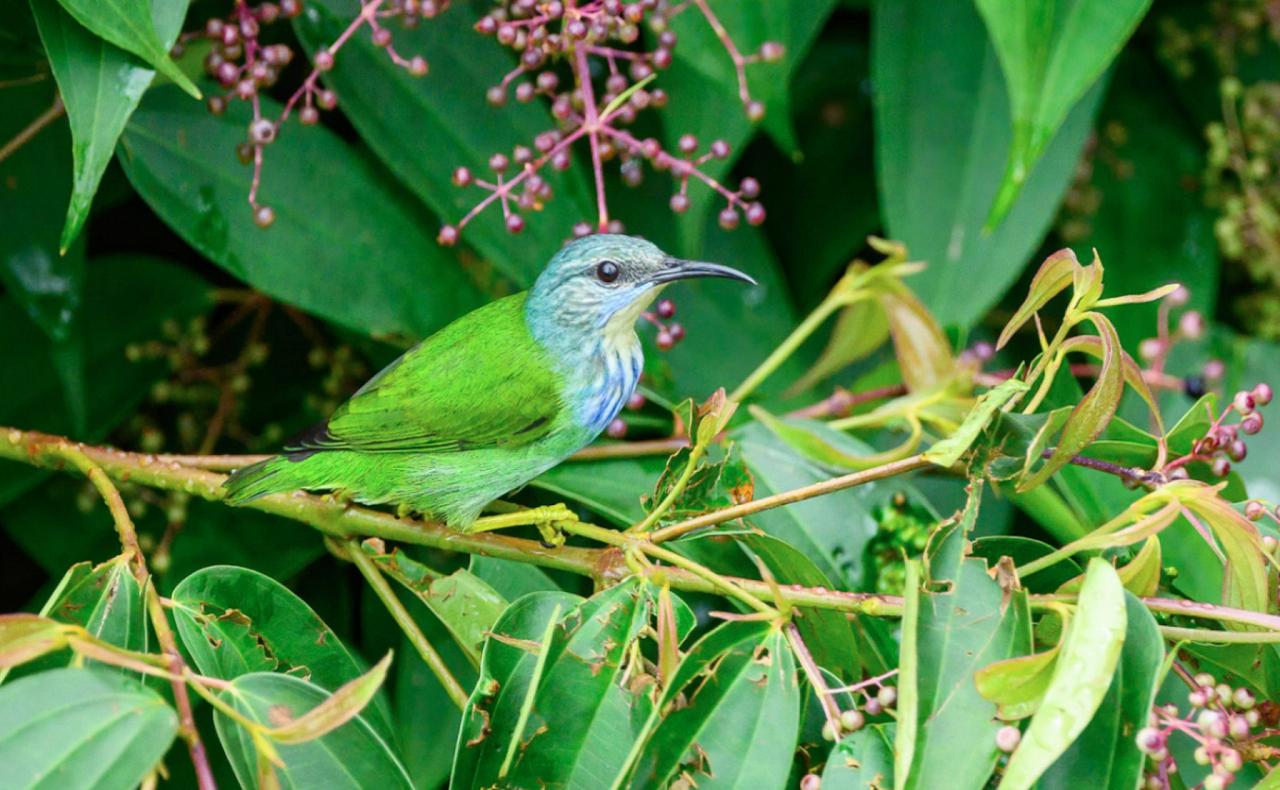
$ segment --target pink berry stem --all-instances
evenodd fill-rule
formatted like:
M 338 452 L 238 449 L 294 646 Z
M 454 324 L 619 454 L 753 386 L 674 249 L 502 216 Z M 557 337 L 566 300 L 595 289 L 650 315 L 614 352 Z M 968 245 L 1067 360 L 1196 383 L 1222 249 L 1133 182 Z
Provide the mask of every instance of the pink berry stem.
M 728 32 L 709 6 L 706 0 L 691 0 L 705 18 L 733 62 L 739 87 L 739 99 L 746 105 L 750 100 L 749 88 L 744 66 L 750 61 L 740 53 Z
M 608 127 L 602 127 L 598 112 L 588 62 L 588 54 L 585 47 L 575 47 L 574 71 L 583 99 L 585 120 L 580 129 L 585 129 L 589 139 L 596 190 L 598 219 L 598 229 L 602 232 L 607 230 L 609 221 L 599 136 L 601 131 L 609 131 Z
M 567 148 L 587 133 L 586 127 L 580 126 L 560 140 L 557 144 L 527 166 L 515 177 L 509 181 L 504 181 L 496 186 L 476 181 L 477 185 L 481 185 L 491 190 L 489 194 L 479 202 L 457 223 L 456 227 L 460 230 L 478 214 L 495 201 L 504 196 L 510 194 L 511 190 L 543 166 L 557 153 Z

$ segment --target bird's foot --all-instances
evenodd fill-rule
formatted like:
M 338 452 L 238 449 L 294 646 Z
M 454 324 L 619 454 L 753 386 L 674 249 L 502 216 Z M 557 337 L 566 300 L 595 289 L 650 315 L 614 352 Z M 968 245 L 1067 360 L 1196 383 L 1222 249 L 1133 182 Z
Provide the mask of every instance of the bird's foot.
M 496 530 L 519 526 L 533 526 L 538 529 L 543 544 L 553 549 L 565 543 L 563 524 L 578 522 L 576 516 L 563 502 L 554 505 L 532 508 L 482 517 L 476 520 L 468 530 L 474 532 Z

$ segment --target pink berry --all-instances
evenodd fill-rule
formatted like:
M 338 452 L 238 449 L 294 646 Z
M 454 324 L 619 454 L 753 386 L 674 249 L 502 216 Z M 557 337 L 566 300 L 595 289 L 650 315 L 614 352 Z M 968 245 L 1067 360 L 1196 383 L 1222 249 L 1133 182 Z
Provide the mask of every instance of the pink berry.
M 657 335 L 656 340 L 656 344 L 659 350 L 666 351 L 670 350 L 674 345 L 674 341 L 670 333 L 665 330 L 661 330 Z
M 731 151 L 730 145 L 724 140 L 718 139 L 711 143 L 710 151 L 713 156 L 718 159 L 727 159 Z
M 672 195 L 669 203 L 671 210 L 676 213 L 683 213 L 688 210 L 690 204 L 690 200 L 687 195 L 680 193 Z
M 329 71 L 334 66 L 334 56 L 328 49 L 317 52 L 313 59 L 313 64 L 317 70 L 322 72 Z
M 760 53 L 762 60 L 768 63 L 773 63 L 781 60 L 785 54 L 785 46 L 779 42 L 773 41 L 766 41 L 761 46 Z
M 421 56 L 414 56 L 410 61 L 408 68 L 409 72 L 414 76 L 419 77 L 425 76 L 428 72 L 429 68 L 427 61 Z
M 468 186 L 472 181 L 472 175 L 468 168 L 464 167 L 458 167 L 452 175 L 452 181 L 455 186 L 462 187 Z
M 746 219 L 749 225 L 756 226 L 761 225 L 765 220 L 766 216 L 766 212 L 763 206 L 758 202 L 753 202 L 747 206 L 745 213 Z
M 509 164 L 508 158 L 503 153 L 495 153 L 490 158 L 488 162 L 490 168 L 496 172 L 500 173 L 506 170 Z
M 656 312 L 659 317 L 663 319 L 670 319 L 676 314 L 676 305 L 669 299 L 661 299 L 656 306 Z
M 1184 313 L 1180 316 L 1178 325 L 1181 335 L 1190 340 L 1196 340 L 1202 337 L 1205 329 L 1205 320 L 1202 314 L 1196 310 L 1191 310 Z
M 1021 731 L 1017 726 L 1011 725 L 1006 725 L 998 730 L 995 737 L 997 748 L 1001 751 L 1007 753 L 1012 753 L 1017 747 L 1021 738 Z
M 316 95 L 316 103 L 321 109 L 328 110 L 332 110 L 336 105 L 338 101 L 337 94 L 332 90 L 327 89 L 319 91 Z
M 727 206 L 718 214 L 718 220 L 721 227 L 726 230 L 733 230 L 739 225 L 739 216 L 736 210 L 731 206 Z
M 1231 464 L 1227 458 L 1223 457 L 1218 457 L 1213 462 L 1211 468 L 1212 474 L 1217 477 L 1225 477 L 1231 472 Z
M 262 228 L 266 228 L 273 224 L 275 217 L 273 209 L 268 206 L 259 206 L 255 208 L 253 216 L 255 224 Z
M 1259 383 L 1252 389 L 1252 395 L 1255 401 L 1258 406 L 1264 406 L 1270 403 L 1273 397 L 1273 390 L 1267 383 Z
M 299 110 L 299 121 L 304 125 L 315 125 L 319 120 L 319 112 L 314 106 L 306 105 Z
M 760 187 L 759 183 L 756 179 L 749 177 L 741 179 L 740 186 L 740 190 L 742 197 L 750 200 L 759 196 L 760 192 Z
M 1241 414 L 1247 414 L 1253 411 L 1256 405 L 1253 397 L 1251 393 L 1247 391 L 1240 391 L 1235 394 L 1232 404 L 1234 409 Z
M 673 344 L 681 341 L 685 336 L 686 332 L 683 326 L 678 323 L 671 323 L 667 330 L 672 340 Z
M 525 222 L 521 216 L 513 213 L 507 217 L 505 225 L 509 233 L 516 234 L 522 232 L 525 226 Z
M 449 225 L 443 225 L 440 230 L 437 237 L 437 241 L 440 245 L 448 247 L 454 246 L 457 242 L 459 237 L 459 231 L 455 226 Z
M 1266 514 L 1266 507 L 1260 502 L 1256 500 L 1251 500 L 1246 503 L 1244 510 L 1244 515 L 1251 521 L 1258 521 Z
M 746 114 L 749 120 L 754 123 L 763 120 L 765 113 L 765 108 L 762 102 L 752 100 L 746 104 Z
M 630 410 L 635 411 L 641 409 L 645 405 L 646 400 L 643 394 L 637 391 L 632 394 L 628 400 L 626 407 Z
M 627 424 L 621 418 L 616 418 L 609 423 L 606 429 L 606 433 L 609 437 L 618 439 L 625 437 L 627 430 Z
M 1178 307 L 1185 305 L 1189 300 L 1190 292 L 1185 285 L 1180 284 L 1165 297 L 1165 301 L 1172 306 Z
M 1246 416 L 1240 423 L 1240 430 L 1244 433 L 1250 435 L 1254 435 L 1261 431 L 1263 424 L 1263 417 L 1259 414 L 1255 412 Z
M 697 150 L 698 146 L 697 138 L 691 134 L 684 134 L 679 138 L 678 145 L 679 150 L 686 154 L 690 154 Z

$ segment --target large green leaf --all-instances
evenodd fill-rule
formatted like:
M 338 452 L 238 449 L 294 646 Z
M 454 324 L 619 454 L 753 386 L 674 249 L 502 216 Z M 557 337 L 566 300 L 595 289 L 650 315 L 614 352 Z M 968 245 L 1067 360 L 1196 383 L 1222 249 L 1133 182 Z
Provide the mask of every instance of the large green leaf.
M 174 82 L 195 99 L 201 98 L 200 92 L 185 73 L 169 58 L 169 48 L 177 32 L 166 30 L 164 34 L 159 32 L 151 0 L 58 0 L 62 7 L 83 26 L 106 41 L 141 58 Z M 185 3 L 182 3 L 181 11 L 185 14 Z M 180 26 L 181 16 L 174 24 Z
M 783 788 L 796 742 L 799 719 L 800 696 L 794 660 L 781 632 L 764 623 L 730 622 L 713 630 L 691 648 L 659 702 L 661 719 L 646 743 L 630 786 L 641 788 L 660 788 L 682 775 L 699 788 Z M 673 705 L 676 694 L 685 693 L 686 705 Z
M 134 410 L 155 380 L 167 372 L 164 363 L 155 361 L 132 362 L 124 358 L 126 345 L 159 337 L 161 323 L 168 318 L 185 320 L 206 310 L 211 301 L 201 278 L 177 267 L 160 261 L 137 258 L 110 258 L 93 261 L 88 268 L 81 323 L 85 331 L 85 378 L 88 388 L 88 431 L 78 434 L 65 404 L 50 341 L 12 302 L 0 298 L 0 336 L 5 348 L 7 368 L 22 372 L 23 387 L 0 387 L 0 424 L 20 426 L 92 441 L 100 439 Z M 7 502 L 48 473 L 0 461 L 6 466 L 0 476 L 0 502 Z M 58 564 L 57 573 L 85 555 L 78 555 Z
M 477 187 L 460 189 L 450 182 L 453 171 L 463 165 L 480 178 L 486 178 L 488 158 L 496 152 L 510 156 L 514 145 L 532 146 L 535 136 L 555 126 L 541 101 L 526 105 L 511 100 L 501 109 L 487 105 L 485 91 L 513 69 L 514 62 L 501 45 L 471 30 L 482 9 L 460 3 L 442 15 L 412 30 L 396 31 L 397 50 L 426 56 L 434 72 L 417 79 L 392 62 L 386 51 L 373 45 L 367 35 L 357 35 L 343 47 L 325 81 L 338 93 L 342 107 L 367 144 L 437 214 L 439 223 L 454 223 L 487 194 Z M 577 222 L 594 218 L 594 203 L 582 168 L 559 173 L 549 166 L 540 173 L 555 192 L 544 210 L 528 217 L 525 230 L 519 236 L 507 233 L 500 208 L 493 206 L 463 230 L 463 236 L 501 272 L 523 287 L 530 286 L 548 259 L 559 249 Z M 361 9 L 356 0 L 314 0 L 295 21 L 295 30 L 310 53 L 332 43 Z M 437 225 L 426 228 L 432 238 L 438 229 Z
M 632 740 L 632 707 L 637 701 L 617 683 L 630 644 L 648 621 L 648 603 L 644 585 L 629 579 L 566 610 L 552 626 L 543 621 L 540 633 L 530 631 L 544 616 L 546 601 L 555 600 L 553 611 L 561 612 L 565 597 L 556 593 L 527 596 L 511 607 L 494 628 L 494 633 L 526 641 L 518 645 L 492 636 L 486 645 L 479 684 L 466 709 L 453 775 L 455 787 L 483 787 L 495 784 L 516 787 L 561 786 L 601 787 L 621 769 Z
M 863 551 L 867 543 L 877 533 L 877 523 L 872 512 L 872 502 L 889 495 L 884 486 L 872 483 L 755 515 L 748 520 L 751 524 L 784 541 L 808 557 L 821 572 L 838 586 L 861 590 Z M 829 479 L 831 474 L 801 457 L 782 440 L 758 423 L 750 423 L 736 433 L 742 455 L 755 479 L 757 498 Z M 856 441 L 834 431 L 822 429 L 821 436 L 843 448 L 857 446 Z
M 1041 777 L 1037 786 L 1041 789 L 1086 787 L 1110 790 L 1131 790 L 1139 785 L 1146 759 L 1139 749 L 1133 734 L 1146 725 L 1159 683 L 1164 654 L 1164 646 L 1155 621 L 1141 601 L 1130 593 L 1125 593 L 1127 627 L 1119 662 L 1105 698 L 1088 725 L 1075 741 Z
M 941 586 L 944 591 L 908 586 L 904 619 L 895 787 L 899 789 L 944 787 L 982 787 L 997 759 L 995 705 L 979 695 L 973 676 L 977 670 L 993 662 L 1030 652 L 1030 616 L 1024 592 L 1012 592 L 1009 598 L 988 574 L 985 561 L 966 556 L 965 544 L 977 518 L 981 487 L 976 484 L 960 520 L 934 536 L 929 553 L 928 584 Z M 908 585 L 917 576 L 914 571 L 908 574 Z
M 831 749 L 821 776 L 821 787 L 825 790 L 880 790 L 893 787 L 893 752 L 894 728 L 892 724 L 885 725 L 875 724 L 864 728 L 844 738 Z
M 732 147 L 729 159 L 708 161 L 702 169 L 713 178 L 724 179 L 755 131 L 741 102 L 736 72 L 728 52 L 699 10 L 691 5 L 672 20 L 671 28 L 678 39 L 671 68 L 660 74 L 657 84 L 670 95 L 664 114 L 667 149 L 676 151 L 679 137 L 691 133 L 706 147 L 714 139 L 723 139 Z M 747 55 L 757 52 L 765 41 L 781 42 L 786 52 L 779 63 L 749 65 L 746 70 L 753 99 L 763 102 L 767 111 L 762 126 L 789 155 L 797 150 L 788 85 L 835 4 L 834 0 L 754 0 L 748 4 L 731 0 L 708 0 L 708 5 L 738 49 Z M 680 219 L 685 255 L 697 255 L 708 227 L 704 221 L 711 209 L 723 205 L 723 198 L 696 182 L 690 187 L 691 207 Z M 769 195 L 762 196 L 768 206 Z
M 1088 725 L 1103 701 L 1112 682 L 1126 634 L 1126 594 L 1114 568 L 1100 557 L 1090 560 L 1078 599 L 1077 610 L 1065 636 L 1052 678 L 1019 746 L 1010 758 L 1000 785 L 1003 790 L 1019 790 L 1032 787 L 1044 771 L 1065 752 Z M 1143 695 L 1149 704 L 1152 690 L 1148 687 Z M 1144 721 L 1147 713 L 1143 710 L 1137 721 Z M 1090 753 L 1090 759 L 1097 759 L 1097 753 Z
M 373 334 L 425 335 L 479 303 L 477 294 L 458 266 L 435 243 L 412 199 L 391 185 L 384 174 L 333 133 L 322 128 L 287 128 L 267 150 L 260 200 L 274 208 L 277 217 L 269 229 L 258 228 L 246 200 L 252 169 L 237 162 L 235 148 L 243 140 L 249 116 L 245 102 L 234 102 L 223 116 L 213 115 L 164 86 L 148 93 L 122 136 L 122 161 L 131 182 L 152 208 L 189 243 L 220 266 L 268 294 L 350 328 Z M 264 114 L 275 114 L 280 106 L 264 98 Z
M 148 634 L 142 588 L 130 568 L 126 557 L 122 555 L 96 566 L 88 562 L 78 563 L 69 569 L 41 610 L 41 615 L 63 623 L 80 625 L 90 634 L 107 643 L 135 651 L 147 651 Z M 23 675 L 58 666 L 64 666 L 74 659 L 74 653 L 65 651 L 23 666 L 18 671 Z
M 1101 81 L 1076 104 L 1000 226 L 990 233 L 982 230 L 1011 144 L 1010 119 L 1000 67 L 976 9 L 968 2 L 937 3 L 926 0 L 880 0 L 872 16 L 872 80 L 876 87 L 877 180 L 889 236 L 907 245 L 913 258 L 926 261 L 931 269 L 911 285 L 941 323 L 968 327 L 984 314 L 1018 276 L 1055 216 L 1061 197 L 1070 182 L 1102 94 Z
M 274 768 L 275 777 L 283 788 L 407 788 L 413 786 L 396 752 L 387 739 L 366 718 L 366 713 L 357 716 L 323 736 L 300 743 L 275 745 L 284 767 Z M 329 691 L 296 677 L 274 673 L 253 672 L 235 677 L 231 687 L 219 695 L 245 717 L 269 727 L 276 727 L 304 714 L 332 697 Z M 219 711 L 214 719 L 218 737 L 243 788 L 259 788 L 257 755 L 248 732 Z
M 155 75 L 155 71 L 138 62 L 134 56 L 92 33 L 79 23 L 55 0 L 31 0 L 31 5 L 70 123 L 75 174 L 71 199 L 59 243 L 64 253 L 82 229 L 99 184 L 127 122 Z M 187 11 L 188 0 L 156 2 L 150 12 L 157 35 L 167 51 L 176 39 Z
M 251 570 L 228 566 L 211 566 L 195 572 L 177 585 L 172 594 L 174 616 L 181 641 L 201 673 L 228 680 L 253 672 L 276 672 L 300 677 L 331 692 L 364 673 L 364 665 L 304 601 L 272 578 Z M 362 715 L 389 741 L 391 731 L 389 709 L 381 697 Z
M 818 665 L 836 675 L 851 680 L 861 677 L 861 662 L 858 643 L 851 622 L 852 618 L 845 613 L 821 608 L 799 608 L 796 624 L 805 642 Z M 782 540 L 766 534 L 749 534 L 741 537 L 741 545 L 760 560 L 779 583 L 826 589 L 833 589 L 832 582 L 814 564 L 808 557 Z
M 52 341 L 47 350 L 71 420 L 67 426 L 82 435 L 88 426 L 84 339 L 80 314 L 85 295 L 85 260 L 83 244 L 59 254 L 58 234 L 71 186 L 72 172 L 67 123 L 55 116 L 50 124 L 0 162 L 0 215 L 6 219 L 0 230 L 0 282 L 23 311 Z M 57 94 L 52 84 L 40 83 L 17 85 L 4 90 L 5 111 L 0 117 L 0 139 L 9 140 L 49 112 Z M 24 16 L 27 9 L 15 3 Z
M 14 788 L 94 788 L 98 790 L 128 790 L 137 786 L 156 766 L 173 740 L 178 728 L 178 716 L 159 695 L 136 680 L 115 672 L 94 669 L 68 668 L 39 673 L 0 687 L 0 763 L 3 767 L 3 786 Z
M 988 28 L 1005 76 L 1012 121 L 1013 136 L 1006 173 L 992 210 L 992 220 L 998 222 L 1006 213 L 1071 109 L 1114 60 L 1150 6 L 1152 0 L 1032 0 L 1012 6 L 993 0 L 977 0 L 976 4 Z
M 474 664 L 478 665 L 485 637 L 508 604 L 507 600 L 482 579 L 465 569 L 459 569 L 449 574 L 440 573 L 413 559 L 403 552 L 378 553 L 370 543 L 364 543 L 361 548 L 372 556 L 380 569 L 401 584 L 426 605 L 447 629 Z
M 531 484 L 554 495 L 577 502 L 610 521 L 622 526 L 637 522 L 646 514 L 641 505 L 641 497 L 652 491 L 664 467 L 664 459 L 660 456 L 589 461 L 571 461 L 558 465 L 534 480 Z

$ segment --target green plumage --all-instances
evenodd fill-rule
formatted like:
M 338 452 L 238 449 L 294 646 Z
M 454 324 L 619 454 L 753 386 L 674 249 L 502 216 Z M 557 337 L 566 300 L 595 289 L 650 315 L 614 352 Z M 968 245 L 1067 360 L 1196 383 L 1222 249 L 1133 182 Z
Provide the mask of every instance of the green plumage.
M 482 506 L 540 473 L 590 440 L 564 409 L 564 380 L 546 351 L 534 339 L 525 320 L 525 292 L 492 303 L 458 319 L 395 361 L 367 383 L 329 419 L 323 430 L 277 457 L 239 471 L 227 482 L 228 501 L 236 505 L 268 494 L 302 488 L 340 489 L 366 504 L 394 503 L 445 518 L 449 523 L 463 528 L 474 520 Z
M 614 419 L 636 387 L 644 361 L 633 323 L 668 282 L 692 276 L 728 277 L 753 282 L 747 276 L 721 265 L 673 259 L 645 240 L 601 233 L 571 242 L 554 257 L 530 291 L 502 299 L 458 319 L 405 354 L 369 381 L 320 428 L 278 456 L 235 472 L 225 483 L 227 502 L 240 505 L 262 496 L 298 489 L 339 490 L 362 504 L 391 503 L 444 519 L 455 528 L 471 528 L 485 505 L 526 483 L 589 443 Z

